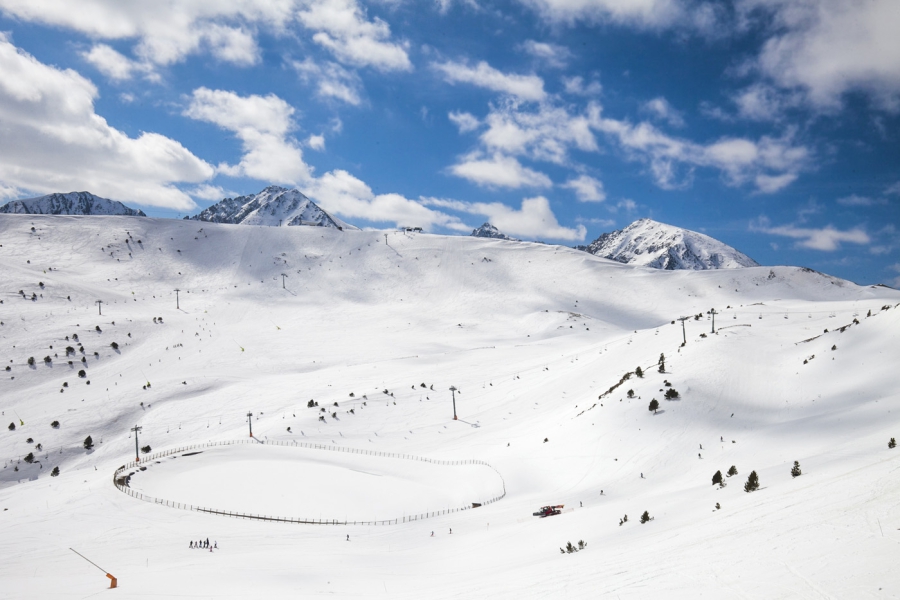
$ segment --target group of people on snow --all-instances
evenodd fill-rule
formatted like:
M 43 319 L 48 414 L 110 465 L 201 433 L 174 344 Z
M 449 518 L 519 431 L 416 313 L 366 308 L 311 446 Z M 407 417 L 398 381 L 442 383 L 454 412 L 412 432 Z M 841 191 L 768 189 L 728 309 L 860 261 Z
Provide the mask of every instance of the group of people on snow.
M 194 549 L 204 549 L 208 548 L 211 552 L 214 549 L 218 549 L 217 544 L 218 543 L 214 541 L 211 545 L 209 538 L 204 541 L 204 540 L 195 541 L 191 540 L 189 544 L 189 548 Z

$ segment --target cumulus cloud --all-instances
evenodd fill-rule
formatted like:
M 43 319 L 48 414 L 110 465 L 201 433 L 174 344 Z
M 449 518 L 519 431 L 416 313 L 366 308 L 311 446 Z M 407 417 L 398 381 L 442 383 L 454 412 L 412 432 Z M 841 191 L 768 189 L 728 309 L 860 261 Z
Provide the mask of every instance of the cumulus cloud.
M 257 26 L 266 25 L 274 29 L 281 29 L 292 20 L 295 0 L 274 0 L 267 2 L 249 2 L 245 0 L 220 0 L 216 2 L 201 0 L 157 0 L 153 2 L 118 2 L 106 0 L 80 0 L 76 2 L 61 0 L 0 0 L 0 9 L 5 15 L 24 21 L 66 28 L 80 32 L 93 39 L 112 40 L 137 40 L 134 52 L 138 59 L 134 64 L 145 65 L 138 69 L 131 67 L 131 73 L 146 69 L 148 65 L 168 65 L 179 61 L 191 54 L 205 50 L 221 60 L 238 65 L 256 64 L 260 56 L 253 32 Z M 106 74 L 117 74 L 120 78 L 130 69 L 107 51 L 100 50 L 92 62 L 100 68 L 107 67 Z
M 851 243 L 863 245 L 871 243 L 871 238 L 860 226 L 849 230 L 838 230 L 831 225 L 821 228 L 809 228 L 792 225 L 772 226 L 770 220 L 765 217 L 761 217 L 750 223 L 750 230 L 767 234 L 787 237 L 797 240 L 795 247 L 824 251 L 834 251 L 840 248 L 841 243 Z
M 465 133 L 476 130 L 481 126 L 481 122 L 473 115 L 467 112 L 448 112 L 448 117 L 458 128 L 460 133 Z
M 219 201 L 226 197 L 230 197 L 235 195 L 234 192 L 227 191 L 220 186 L 217 186 L 208 184 L 204 184 L 187 191 L 192 197 L 210 201 Z
M 360 90 L 362 86 L 359 76 L 355 73 L 333 62 L 317 63 L 308 57 L 303 61 L 292 61 L 291 64 L 303 82 L 315 84 L 317 95 L 323 98 L 333 98 L 355 106 L 361 104 Z
M 579 201 L 586 202 L 603 202 L 606 198 L 606 194 L 602 182 L 588 175 L 581 175 L 566 182 L 562 187 L 572 189 L 575 193 Z
M 812 105 L 823 110 L 839 109 L 845 92 L 857 90 L 867 93 L 877 106 L 893 111 L 900 110 L 900 35 L 900 11 L 895 0 L 869 0 L 862 2 L 851 0 L 740 0 L 736 7 L 747 17 L 761 12 L 770 21 L 773 33 L 764 44 L 752 65 L 762 74 L 783 88 L 801 90 Z
M 658 30 L 676 27 L 687 27 L 710 31 L 717 21 L 719 8 L 714 3 L 691 0 L 518 0 L 523 4 L 534 9 L 546 18 L 554 21 L 571 23 L 582 21 L 594 23 L 603 22 L 633 26 L 640 28 Z
M 392 223 L 397 226 L 421 226 L 428 231 L 437 225 L 460 231 L 469 230 L 457 217 L 429 208 L 422 203 L 393 193 L 385 194 L 375 194 L 367 184 L 344 170 L 334 170 L 302 186 L 303 192 L 318 203 L 325 210 L 349 219 L 355 218 L 377 223 Z
M 288 103 L 273 94 L 265 96 L 252 95 L 243 97 L 229 91 L 198 88 L 193 93 L 188 106 L 183 113 L 186 117 L 211 123 L 231 132 L 241 141 L 244 153 L 238 165 L 219 164 L 218 171 L 227 175 L 237 177 L 244 176 L 266 181 L 295 185 L 311 179 L 311 169 L 304 161 L 299 144 L 288 135 L 294 128 L 292 117 L 294 110 Z
M 96 44 L 88 51 L 82 53 L 82 57 L 110 79 L 117 80 L 124 80 L 131 79 L 135 73 L 141 73 L 153 77 L 153 66 L 145 62 L 134 61 L 123 55 L 108 45 L 104 44 Z
M 575 76 L 571 77 L 562 77 L 565 91 L 571 95 L 588 96 L 598 96 L 602 91 L 602 87 L 600 83 L 596 81 L 585 84 L 584 78 L 580 76 Z
M 520 237 L 543 238 L 572 241 L 584 241 L 587 229 L 581 223 L 575 228 L 570 228 L 560 225 L 551 208 L 548 199 L 542 196 L 536 197 L 523 199 L 521 207 L 517 209 L 498 202 L 494 203 L 464 202 L 452 200 L 433 199 L 422 199 L 427 204 L 483 216 L 492 224 L 507 234 Z
M 321 151 L 325 149 L 325 139 L 324 135 L 318 134 L 320 135 L 313 134 L 308 137 L 305 143 L 309 148 L 316 150 Z
M 497 153 L 486 157 L 480 153 L 476 152 L 463 157 L 461 161 L 450 167 L 450 173 L 482 186 L 516 189 L 524 187 L 551 187 L 552 183 L 549 177 L 542 173 L 523 166 L 516 158 L 507 156 Z
M 682 113 L 678 111 L 663 97 L 657 97 L 645 103 L 642 108 L 645 112 L 649 113 L 656 118 L 666 122 L 670 125 L 676 127 L 684 127 L 684 121 Z
M 528 54 L 551 67 L 562 68 L 566 66 L 568 61 L 572 56 L 571 52 L 568 48 L 556 44 L 527 40 L 521 44 L 521 49 Z
M 482 60 L 473 67 L 465 63 L 448 61 L 443 63 L 433 63 L 433 67 L 444 74 L 445 80 L 451 84 L 460 83 L 467 83 L 490 90 L 510 95 L 525 101 L 539 101 L 546 97 L 543 80 L 535 75 L 507 74 L 495 69 Z
M 381 71 L 408 71 L 412 69 L 405 44 L 399 44 L 391 41 L 391 34 L 389 25 L 381 19 L 367 20 L 365 13 L 356 0 L 302 0 L 303 7 L 297 14 L 299 21 L 307 28 L 316 31 L 312 39 L 323 47 L 331 51 L 340 62 L 360 67 L 371 67 Z
M 177 141 L 155 133 L 143 133 L 134 139 L 112 127 L 95 111 L 94 102 L 98 95 L 96 86 L 76 72 L 46 65 L 16 47 L 0 34 L 0 70 L 4 75 L 0 80 L 0 120 L 4 125 L 0 130 L 0 185 L 3 189 L 41 193 L 77 190 L 88 190 L 101 196 L 121 201 L 188 211 L 196 206 L 189 195 L 177 188 L 175 184 L 204 182 L 214 175 L 213 167 L 194 155 Z

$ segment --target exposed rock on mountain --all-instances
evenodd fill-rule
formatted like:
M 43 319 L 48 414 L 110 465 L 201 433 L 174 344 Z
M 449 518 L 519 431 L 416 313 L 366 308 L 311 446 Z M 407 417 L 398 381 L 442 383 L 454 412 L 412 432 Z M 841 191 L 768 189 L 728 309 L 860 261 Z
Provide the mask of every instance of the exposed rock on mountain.
M 302 225 L 328 227 L 339 229 L 358 229 L 324 211 L 307 197 L 296 189 L 288 189 L 277 186 L 270 186 L 256 194 L 224 199 L 199 213 L 186 219 L 218 223 L 275 226 L 298 226 Z
M 66 215 L 117 215 L 146 217 L 145 213 L 140 210 L 130 208 L 120 202 L 102 198 L 88 192 L 71 192 L 69 193 L 56 193 L 34 198 L 11 201 L 0 207 L 0 213 Z

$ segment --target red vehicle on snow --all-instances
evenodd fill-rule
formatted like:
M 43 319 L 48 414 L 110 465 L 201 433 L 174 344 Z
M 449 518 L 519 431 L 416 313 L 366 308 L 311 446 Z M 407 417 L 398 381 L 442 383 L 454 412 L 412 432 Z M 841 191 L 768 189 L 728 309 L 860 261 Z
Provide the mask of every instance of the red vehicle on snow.
M 543 518 L 560 514 L 564 505 L 552 505 L 543 507 L 537 512 L 533 513 L 533 516 L 537 516 Z

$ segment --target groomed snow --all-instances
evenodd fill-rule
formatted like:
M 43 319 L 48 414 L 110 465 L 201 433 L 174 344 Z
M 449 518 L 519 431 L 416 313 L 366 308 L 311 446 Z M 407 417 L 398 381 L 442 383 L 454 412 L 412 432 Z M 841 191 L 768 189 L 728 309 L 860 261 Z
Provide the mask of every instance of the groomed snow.
M 900 292 L 882 287 L 863 287 L 795 267 L 762 267 L 715 271 L 662 271 L 625 265 L 562 247 L 476 238 L 299 227 L 250 227 L 139 218 L 2 215 L 0 219 L 0 359 L 11 371 L 0 371 L 0 596 L 7 598 L 91 597 L 106 593 L 105 575 L 69 550 L 76 549 L 119 579 L 118 598 L 599 598 L 884 598 L 900 596 L 896 554 L 900 536 L 900 449 L 887 449 L 888 439 L 900 436 L 897 366 L 900 326 Z M 232 519 L 141 502 L 114 487 L 112 474 L 135 455 L 131 427 L 141 425 L 140 442 L 156 451 L 247 437 L 249 411 L 258 441 L 297 441 L 447 460 L 483 459 L 503 476 L 508 496 L 488 506 L 412 523 L 387 526 L 305 526 Z M 325 479 L 328 508 L 363 511 L 384 497 L 312 457 L 304 466 L 265 460 L 265 471 L 313 470 Z M 197 483 L 161 470 L 159 483 L 186 500 Z M 226 461 L 209 461 L 208 487 L 222 483 Z M 735 465 L 739 472 L 721 489 L 711 485 L 712 475 Z M 538 520 L 532 513 L 547 504 L 565 504 L 562 515 Z M 483 480 L 467 477 L 465 483 L 434 483 L 440 495 Z M 189 541 L 208 538 L 220 547 L 214 552 L 188 549 Z M 760 490 L 745 494 L 742 486 L 753 469 L 759 474 Z M 559 547 L 582 540 L 589 545 L 577 554 L 560 554 Z M 412 461 L 398 467 L 397 479 L 416 480 Z M 604 394 L 639 365 L 645 373 Z M 664 400 L 665 380 L 680 393 L 678 400 Z M 662 405 L 655 416 L 647 407 L 653 397 Z M 666 354 L 665 373 L 656 371 L 660 353 Z M 160 464 L 134 478 L 155 477 Z M 454 422 L 450 386 L 457 387 Z M 247 489 L 219 494 L 249 497 Z M 804 474 L 790 476 L 795 459 Z
M 443 465 L 419 460 L 363 454 L 349 454 L 327 450 L 254 444 L 222 446 L 194 450 L 143 463 L 144 471 L 132 469 L 129 487 L 134 491 L 160 499 L 219 510 L 248 514 L 310 520 L 371 521 L 396 519 L 433 512 L 467 508 L 502 494 L 503 488 L 499 475 L 488 466 L 476 464 Z M 359 497 L 368 499 L 361 504 Z

